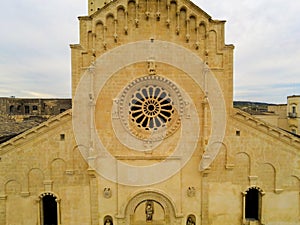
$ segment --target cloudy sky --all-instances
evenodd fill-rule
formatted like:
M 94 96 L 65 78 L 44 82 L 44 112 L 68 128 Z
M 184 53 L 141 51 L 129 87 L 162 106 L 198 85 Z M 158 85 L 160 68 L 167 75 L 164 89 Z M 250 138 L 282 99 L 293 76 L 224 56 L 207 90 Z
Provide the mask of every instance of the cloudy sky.
M 300 94 L 300 1 L 292 0 L 225 0 L 193 0 L 196 4 L 215 19 L 226 20 L 226 44 L 235 44 L 234 95 L 234 100 L 246 100 L 276 103 L 285 103 L 287 95 Z M 78 16 L 87 14 L 87 0 L 52 0 L 48 1 L 34 0 L 10 0 L 0 2 L 0 96 L 33 97 L 71 97 L 70 52 L 69 44 L 78 42 Z

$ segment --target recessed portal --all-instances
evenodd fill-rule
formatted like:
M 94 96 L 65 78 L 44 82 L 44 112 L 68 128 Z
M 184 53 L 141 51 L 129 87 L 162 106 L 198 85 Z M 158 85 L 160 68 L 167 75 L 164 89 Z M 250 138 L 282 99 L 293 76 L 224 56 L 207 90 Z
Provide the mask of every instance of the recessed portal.
M 245 202 L 245 218 L 248 220 L 259 220 L 259 208 L 260 194 L 258 190 L 253 188 L 247 191 Z
M 42 219 L 43 225 L 56 225 L 58 224 L 57 215 L 57 206 L 56 197 L 55 197 L 51 195 L 45 195 L 42 199 Z

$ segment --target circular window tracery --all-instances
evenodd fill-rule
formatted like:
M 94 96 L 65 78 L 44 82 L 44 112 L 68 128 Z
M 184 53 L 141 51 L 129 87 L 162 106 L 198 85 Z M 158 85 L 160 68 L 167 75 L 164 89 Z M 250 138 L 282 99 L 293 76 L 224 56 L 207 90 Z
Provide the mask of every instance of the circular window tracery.
M 182 111 L 183 103 L 180 93 L 176 85 L 167 79 L 159 76 L 146 76 L 137 79 L 130 83 L 124 90 L 121 96 L 119 107 L 120 117 L 123 125 L 131 134 L 140 139 L 151 141 L 157 141 L 167 137 L 174 133 L 180 125 L 180 115 Z
M 156 130 L 161 127 L 165 127 L 167 123 L 171 121 L 175 111 L 173 104 L 174 104 L 169 94 L 164 88 L 153 85 L 148 85 L 150 86 L 143 87 L 137 90 L 134 94 L 129 104 L 129 109 L 130 119 L 137 124 L 137 126 L 146 130 Z

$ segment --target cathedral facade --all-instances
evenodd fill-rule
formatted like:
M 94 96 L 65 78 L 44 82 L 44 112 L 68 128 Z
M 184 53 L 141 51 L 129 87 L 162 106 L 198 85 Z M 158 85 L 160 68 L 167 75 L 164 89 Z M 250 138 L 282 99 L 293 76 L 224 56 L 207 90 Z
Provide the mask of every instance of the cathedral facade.
M 79 17 L 80 29 L 80 43 L 70 45 L 72 57 L 72 108 L 5 142 L 0 145 L 0 224 L 27 225 L 31 224 L 46 225 L 151 225 L 244 225 L 248 224 L 285 225 L 300 224 L 300 141 L 299 137 L 269 124 L 233 107 L 233 56 L 234 46 L 225 44 L 224 35 L 225 21 L 215 20 L 191 1 L 183 0 L 116 0 L 108 2 L 101 0 L 88 0 L 88 15 Z

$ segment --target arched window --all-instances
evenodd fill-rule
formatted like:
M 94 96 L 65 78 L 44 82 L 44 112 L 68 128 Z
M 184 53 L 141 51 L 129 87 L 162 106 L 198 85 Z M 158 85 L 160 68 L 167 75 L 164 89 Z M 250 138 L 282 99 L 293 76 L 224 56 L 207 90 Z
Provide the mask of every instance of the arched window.
M 260 188 L 256 187 L 251 187 L 245 192 L 243 192 L 243 203 L 244 207 L 243 212 L 243 219 L 247 221 L 261 221 L 261 217 L 262 215 L 261 211 L 262 207 L 262 197 L 264 194 L 264 193 Z
M 291 118 L 296 118 L 297 116 L 297 108 L 296 110 L 297 106 L 297 105 L 293 103 L 289 111 L 288 116 Z
M 14 111 L 14 106 L 12 104 L 9 108 L 9 113 L 12 114 L 13 114 L 15 110 Z
M 294 104 L 292 107 L 292 113 L 296 113 L 296 106 Z
M 186 220 L 186 225 L 196 225 L 196 219 L 194 215 L 188 215 L 188 216 Z
M 59 203 L 59 199 L 52 193 L 44 193 L 40 195 L 40 205 L 39 209 L 40 221 L 40 225 L 60 225 L 60 216 L 59 208 L 60 210 Z
M 111 216 L 108 215 L 104 217 L 104 219 L 103 224 L 106 225 L 113 225 L 113 220 Z

